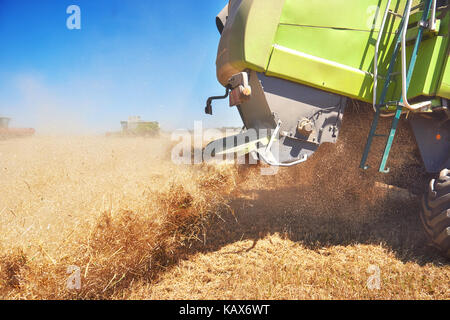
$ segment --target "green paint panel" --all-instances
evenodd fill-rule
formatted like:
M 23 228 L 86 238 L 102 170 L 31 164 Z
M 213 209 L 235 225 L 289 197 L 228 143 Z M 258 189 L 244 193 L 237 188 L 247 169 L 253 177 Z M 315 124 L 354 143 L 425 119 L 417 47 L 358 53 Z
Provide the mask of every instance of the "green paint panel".
M 437 91 L 437 95 L 445 98 L 450 99 L 450 64 L 448 54 L 447 56 L 446 67 L 445 67 L 442 78 Z
M 347 66 L 328 61 L 304 54 L 299 56 L 297 52 L 288 51 L 282 48 L 276 47 L 273 52 L 271 60 L 270 67 L 266 73 L 269 76 L 274 76 L 316 87 L 317 88 L 369 101 L 371 98 L 371 93 L 372 77 L 369 75 L 357 69 L 351 69 Z M 304 81 L 298 79 L 305 79 Z
M 276 44 L 281 46 L 343 64 L 366 71 L 372 71 L 373 67 L 374 47 L 371 43 L 374 38 L 378 37 L 378 32 L 372 34 L 368 32 L 348 30 L 343 30 L 327 28 L 295 27 L 284 25 L 280 25 L 276 38 Z
M 267 74 L 291 80 L 365 101 L 372 101 L 373 77 L 369 74 L 373 73 L 373 62 L 376 42 L 387 1 L 369 0 L 350 1 L 346 0 L 330 0 L 320 1 L 298 0 L 286 0 L 274 44 L 297 51 L 288 53 L 275 49 L 267 70 Z M 383 38 L 380 46 L 379 67 L 379 75 L 385 75 L 391 55 L 391 49 L 400 20 L 397 16 L 389 15 L 386 24 L 386 34 Z M 390 5 L 391 10 L 402 14 L 407 0 L 393 0 Z M 311 55 L 324 60 L 324 64 L 314 59 L 304 59 L 299 57 L 305 54 Z M 382 87 L 383 82 L 380 78 L 378 86 Z
M 217 61 L 217 71 L 219 80 L 224 86 L 233 74 L 248 69 L 264 72 L 268 75 L 286 79 L 369 102 L 372 100 L 374 50 L 387 0 L 264 0 L 231 0 L 230 20 L 221 40 Z M 430 33 L 421 46 L 409 93 L 410 98 L 420 95 L 438 95 L 449 98 L 449 92 L 448 41 L 449 17 L 448 12 L 438 14 L 440 21 L 439 37 Z M 379 93 L 383 85 L 383 77 L 386 73 L 394 45 L 395 34 L 401 19 L 390 14 L 380 47 L 379 64 Z M 394 82 L 389 91 L 387 100 L 394 100 L 400 97 L 401 81 L 399 76 L 394 76 Z M 390 9 L 402 15 L 407 0 L 392 0 Z M 394 69 L 400 72 L 400 56 Z M 415 19 L 421 14 L 416 12 L 411 19 Z M 408 54 L 413 50 L 409 47 Z
M 281 19 L 279 24 L 285 24 L 309 26 L 336 28 L 344 28 L 371 31 L 375 23 L 375 29 L 378 30 L 381 24 L 383 14 L 388 1 L 370 0 L 312 0 L 286 0 Z M 390 8 L 395 12 L 402 14 L 406 4 L 406 0 L 392 0 Z
M 372 102 L 373 78 L 366 73 L 373 73 L 373 62 L 379 29 L 369 30 L 371 9 L 378 1 L 365 0 L 351 3 L 347 1 L 328 0 L 319 2 L 303 0 L 286 0 L 281 20 L 275 40 L 275 46 L 270 63 L 267 69 L 267 74 L 323 89 L 369 102 Z M 436 94 L 441 78 L 443 66 L 447 57 L 448 37 L 437 37 L 430 34 L 429 39 L 425 40 L 420 48 L 418 60 L 409 92 L 410 97 Z M 401 19 L 390 14 L 386 26 L 386 34 L 381 41 L 379 60 L 379 89 L 383 86 L 383 77 L 386 73 L 392 52 L 397 28 Z M 395 76 L 386 100 L 397 100 L 401 93 L 401 83 L 400 76 Z M 391 9 L 401 13 L 406 5 L 406 1 L 392 1 Z M 381 24 L 382 16 L 387 1 L 382 1 L 381 10 L 377 19 L 376 29 Z M 399 56 L 395 70 L 400 72 L 400 58 Z M 412 47 L 409 46 L 407 54 L 411 55 Z M 448 21 L 443 27 L 448 29 Z M 413 16 L 421 16 L 419 12 Z M 445 93 L 445 89 L 440 91 Z
M 245 59 L 247 62 L 265 69 L 269 61 L 271 50 L 277 29 L 278 23 L 283 7 L 283 1 L 278 0 L 266 1 L 261 1 L 255 0 L 250 8 L 245 32 L 246 40 L 244 49 Z
M 408 96 L 413 97 L 420 95 L 432 96 L 438 92 L 438 87 L 442 78 L 442 72 L 448 58 L 448 54 L 447 50 L 448 46 L 448 37 L 441 37 L 439 36 L 423 41 L 418 55 L 416 67 L 414 71 L 413 76 L 408 94 Z M 409 48 L 408 53 L 409 58 L 413 48 Z M 450 98 L 448 94 L 441 97 Z
M 440 30 L 439 35 L 445 37 L 447 44 L 447 50 L 443 49 L 446 54 L 443 58 L 444 61 L 442 65 L 442 73 L 440 82 L 438 86 L 437 93 L 438 96 L 443 97 L 450 99 L 450 72 L 449 51 L 450 45 L 449 36 L 450 20 L 450 16 L 447 10 L 447 14 L 439 16 L 437 17 L 441 19 L 441 26 Z
M 374 45 L 372 44 L 378 36 L 378 32 L 370 32 L 325 28 L 317 28 L 280 25 L 276 37 L 276 45 L 291 49 L 298 52 L 287 54 L 275 49 L 267 70 L 267 74 L 299 82 L 326 90 L 367 101 L 372 101 L 372 77 L 368 74 L 373 72 Z M 387 51 L 386 45 L 382 45 L 379 61 L 380 65 L 380 74 L 386 73 L 392 51 Z M 295 61 L 299 58 L 299 54 L 311 55 L 328 61 L 321 66 L 321 62 L 313 63 L 310 59 Z M 382 43 L 391 43 L 394 39 L 394 34 L 387 34 Z M 344 68 L 335 66 L 344 64 Z M 337 86 L 331 86 L 334 82 Z M 309 73 L 305 73 L 306 68 Z
M 234 74 L 249 68 L 256 71 L 264 72 L 268 64 L 274 40 L 284 3 L 284 0 L 231 0 L 229 8 L 229 20 L 220 40 L 216 64 L 217 66 L 217 75 L 220 82 L 225 86 L 229 78 Z

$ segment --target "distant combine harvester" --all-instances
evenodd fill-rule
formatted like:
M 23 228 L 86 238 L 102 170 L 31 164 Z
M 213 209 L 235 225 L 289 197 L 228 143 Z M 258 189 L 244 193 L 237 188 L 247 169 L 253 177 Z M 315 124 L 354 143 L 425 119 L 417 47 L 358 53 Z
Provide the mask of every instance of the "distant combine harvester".
M 29 137 L 35 134 L 35 130 L 30 128 L 9 128 L 9 124 L 11 120 L 10 118 L 4 117 L 0 117 L 0 139 L 16 138 L 21 137 Z
M 160 126 L 158 122 L 154 122 L 144 121 L 138 116 L 129 117 L 128 121 L 121 121 L 122 132 L 116 133 L 107 133 L 107 136 L 135 136 L 152 137 L 159 136 L 160 132 Z

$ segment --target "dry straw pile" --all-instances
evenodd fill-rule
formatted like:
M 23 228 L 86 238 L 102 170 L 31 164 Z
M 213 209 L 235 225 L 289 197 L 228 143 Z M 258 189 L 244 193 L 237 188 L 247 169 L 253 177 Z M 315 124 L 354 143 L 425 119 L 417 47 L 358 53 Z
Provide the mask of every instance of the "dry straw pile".
M 207 225 L 209 216 L 219 214 L 226 194 L 235 185 L 232 167 L 218 166 L 177 167 L 165 158 L 165 141 L 137 139 L 69 138 L 35 138 L 30 140 L 2 142 L 2 183 L 0 189 L 2 249 L 0 257 L 0 297 L 12 299 L 23 298 L 29 299 L 110 298 L 134 281 L 141 279 L 151 280 L 163 269 L 175 261 L 178 252 L 193 240 L 197 239 Z M 69 266 L 77 266 L 81 272 L 82 287 L 80 291 L 67 289 L 68 271 Z

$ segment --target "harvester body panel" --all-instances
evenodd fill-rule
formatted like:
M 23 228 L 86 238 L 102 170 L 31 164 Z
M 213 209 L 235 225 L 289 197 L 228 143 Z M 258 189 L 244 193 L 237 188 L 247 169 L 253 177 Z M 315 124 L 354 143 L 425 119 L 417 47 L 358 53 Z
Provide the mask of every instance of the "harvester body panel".
M 395 136 L 396 122 L 405 99 L 400 98 L 404 89 L 405 79 L 400 58 L 391 59 L 399 54 L 400 38 L 406 33 L 405 53 L 408 61 L 414 61 L 411 68 L 412 76 L 408 77 L 407 98 L 412 101 L 430 99 L 434 102 L 426 103 L 429 109 L 422 107 L 420 112 L 429 112 L 429 122 L 417 121 L 413 128 L 416 134 L 427 133 L 417 140 L 420 150 L 430 150 L 422 144 L 433 145 L 437 152 L 424 151 L 422 155 L 429 171 L 441 169 L 437 162 L 446 165 L 446 155 L 450 153 L 450 127 L 448 106 L 441 102 L 439 115 L 435 116 L 435 103 L 450 100 L 449 25 L 448 2 L 437 0 L 436 20 L 433 27 L 422 18 L 429 10 L 432 0 L 325 0 L 321 1 L 299 0 L 230 0 L 228 5 L 219 15 L 218 26 L 221 36 L 216 62 L 218 80 L 230 93 L 230 105 L 236 105 L 247 130 L 268 130 L 269 146 L 261 146 L 259 142 L 255 146 L 260 158 L 272 165 L 296 164 L 306 160 L 323 143 L 337 141 L 347 97 L 365 102 L 384 101 L 382 108 L 386 111 L 397 111 L 391 134 Z M 247 83 L 229 82 L 241 73 L 246 73 Z M 214 147 L 224 154 L 227 147 L 219 140 Z M 378 89 L 375 94 L 374 73 L 378 74 Z M 254 141 L 264 140 L 264 134 L 258 134 Z M 210 102 L 205 111 L 212 113 Z M 278 151 L 276 156 L 271 151 L 272 147 Z M 409 23 L 403 28 L 404 17 Z M 384 156 L 389 153 L 391 141 Z M 388 77 L 389 67 L 393 71 Z M 413 5 L 413 11 L 407 11 Z
M 231 76 L 246 69 L 262 72 L 269 76 L 273 76 L 293 81 L 367 102 L 372 102 L 374 43 L 378 36 L 382 17 L 387 1 L 369 0 L 350 1 L 346 0 L 328 0 L 320 1 L 298 0 L 269 0 L 265 1 L 245 0 L 230 0 L 229 13 L 219 46 L 217 61 L 217 79 L 225 86 Z M 448 56 L 448 38 L 449 16 L 446 12 L 440 19 L 438 35 L 423 40 L 409 93 L 410 98 L 421 96 L 438 96 L 450 99 Z M 386 31 L 380 47 L 381 56 L 379 67 L 380 76 L 386 73 L 395 38 L 395 31 L 399 28 L 400 18 L 390 14 L 386 23 Z M 399 15 L 403 14 L 406 0 L 391 1 L 390 9 Z M 395 92 L 391 91 L 390 96 L 398 95 L 400 91 L 399 85 Z M 412 46 L 409 46 L 407 56 L 411 56 Z M 401 69 L 398 61 L 397 72 Z

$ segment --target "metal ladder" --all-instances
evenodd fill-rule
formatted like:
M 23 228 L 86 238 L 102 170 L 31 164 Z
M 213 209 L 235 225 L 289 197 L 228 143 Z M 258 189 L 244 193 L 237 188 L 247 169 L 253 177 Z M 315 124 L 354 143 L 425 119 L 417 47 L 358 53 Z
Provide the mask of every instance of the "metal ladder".
M 378 78 L 378 47 L 383 34 L 387 15 L 392 14 L 389 10 L 391 0 L 389 0 L 385 12 L 379 34 L 375 51 L 374 68 L 374 106 L 375 114 L 365 148 L 361 162 L 360 167 L 365 170 L 369 169 L 367 161 L 374 137 L 388 137 L 381 163 L 379 168 L 379 172 L 388 173 L 389 171 L 386 166 L 402 113 L 405 106 L 412 110 L 420 109 L 428 106 L 429 102 L 418 104 L 419 105 L 410 106 L 407 100 L 407 92 L 411 81 L 424 31 L 427 27 L 426 22 L 432 6 L 436 2 L 433 0 L 426 0 L 423 14 L 407 73 L 406 70 L 406 46 L 405 41 L 411 9 L 412 0 L 408 0 L 397 33 L 394 50 L 389 65 L 385 81 L 379 102 L 376 104 L 376 86 Z M 398 102 L 387 102 L 386 98 L 397 59 L 400 49 L 400 45 L 402 48 L 402 96 Z M 395 103 L 396 107 L 396 112 L 391 127 L 389 135 L 376 133 L 377 128 L 381 113 L 381 108 Z

